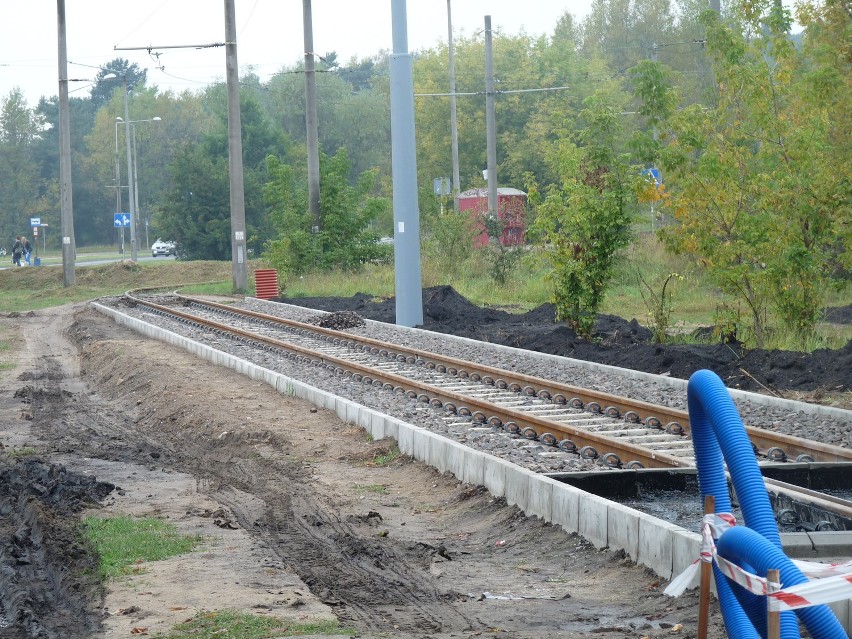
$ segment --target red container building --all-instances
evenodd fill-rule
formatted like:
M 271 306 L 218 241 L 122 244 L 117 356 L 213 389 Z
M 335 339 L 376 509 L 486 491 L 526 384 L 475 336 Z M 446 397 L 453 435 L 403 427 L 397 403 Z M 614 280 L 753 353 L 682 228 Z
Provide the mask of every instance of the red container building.
M 498 219 L 504 224 L 500 240 L 504 246 L 520 245 L 524 243 L 527 193 L 517 189 L 511 188 L 498 188 Z M 488 242 L 488 236 L 481 221 L 482 217 L 488 214 L 488 189 L 484 188 L 462 191 L 458 197 L 458 207 L 460 212 L 468 211 L 474 217 L 482 231 L 474 240 L 475 246 L 485 246 Z

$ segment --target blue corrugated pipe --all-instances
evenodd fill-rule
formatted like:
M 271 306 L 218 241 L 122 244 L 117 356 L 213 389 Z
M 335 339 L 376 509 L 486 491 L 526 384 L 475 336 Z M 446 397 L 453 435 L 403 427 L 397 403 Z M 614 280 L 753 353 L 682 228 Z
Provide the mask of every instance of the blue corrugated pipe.
M 746 527 L 736 526 L 725 532 L 720 538 L 717 545 L 718 552 L 724 558 L 740 565 L 747 564 L 753 568 L 752 573 L 765 576 L 770 569 L 779 569 L 781 582 L 785 588 L 808 582 L 808 579 L 782 551 L 757 532 Z M 825 605 L 799 609 L 795 611 L 808 630 L 811 636 L 817 639 L 825 638 L 840 639 L 847 636 L 844 630 L 831 610 Z M 790 636 L 799 637 L 798 629 L 794 628 L 795 634 Z
M 688 386 L 688 404 L 702 504 L 706 495 L 714 495 L 717 513 L 732 512 L 725 470 L 726 462 L 743 515 L 745 525 L 764 540 L 758 549 L 748 536 L 745 549 L 737 545 L 737 562 L 749 571 L 765 576 L 765 569 L 774 568 L 781 570 L 784 585 L 795 585 L 790 567 L 805 579 L 781 550 L 780 535 L 752 446 L 736 408 L 720 378 L 713 371 L 699 370 L 691 376 Z M 753 595 L 727 579 L 714 564 L 717 591 L 728 636 L 746 639 L 766 637 L 766 599 Z M 837 639 L 845 636 L 845 632 L 830 609 L 825 605 L 797 611 L 814 639 Z M 781 613 L 781 635 L 783 639 L 799 639 L 798 623 L 794 613 Z M 738 532 L 725 544 L 726 550 L 743 538 L 743 533 Z M 764 568 L 761 561 L 777 561 L 782 563 Z M 738 528 L 733 528 L 722 535 L 721 539 Z M 778 554 L 771 554 L 767 547 Z

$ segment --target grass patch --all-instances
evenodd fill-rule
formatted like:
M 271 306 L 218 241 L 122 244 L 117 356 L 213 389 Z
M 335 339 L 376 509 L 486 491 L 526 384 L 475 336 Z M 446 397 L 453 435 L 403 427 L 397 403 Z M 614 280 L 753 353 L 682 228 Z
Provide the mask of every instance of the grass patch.
M 13 458 L 21 458 L 33 456 L 39 453 L 38 449 L 29 446 L 25 446 L 20 448 L 9 450 L 8 449 L 6 453 L 8 457 Z
M 149 287 L 176 288 L 195 282 L 224 282 L 230 293 L 231 262 L 207 261 L 176 262 L 172 260 L 163 262 L 149 261 L 133 263 L 126 260 L 110 263 L 75 268 L 75 286 L 63 287 L 63 269 L 55 266 L 6 269 L 0 272 L 0 307 L 6 311 L 16 311 L 21 312 L 89 300 L 104 296 L 119 295 L 130 289 Z
M 363 485 L 355 483 L 353 486 L 353 490 L 357 493 L 365 493 L 388 494 L 388 490 L 387 486 L 378 484 L 367 485 Z
M 233 294 L 233 289 L 232 282 L 228 281 L 214 282 L 194 284 L 179 288 L 180 292 L 187 295 L 229 295 Z M 254 290 L 248 292 L 253 294 Z M 249 286 L 251 289 L 251 282 Z
M 280 637 L 293 637 L 309 635 L 350 635 L 355 632 L 352 628 L 342 628 L 336 620 L 322 620 L 311 622 L 288 622 L 272 617 L 255 615 L 225 610 L 227 611 L 200 612 L 192 619 L 176 626 L 167 634 L 154 635 L 160 639 L 268 639 Z
M 386 452 L 377 452 L 374 456 L 371 463 L 376 466 L 384 466 L 389 464 L 400 457 L 402 454 L 396 446 L 395 446 Z
M 83 522 L 84 533 L 86 538 L 93 546 L 100 558 L 99 574 L 108 579 L 138 573 L 139 562 L 161 560 L 191 551 L 201 542 L 201 537 L 181 535 L 174 525 L 155 518 L 138 518 L 121 516 L 112 518 L 87 517 Z
M 521 561 L 514 566 L 515 569 L 522 572 L 531 573 L 536 573 L 540 572 L 540 569 L 531 565 L 524 561 Z

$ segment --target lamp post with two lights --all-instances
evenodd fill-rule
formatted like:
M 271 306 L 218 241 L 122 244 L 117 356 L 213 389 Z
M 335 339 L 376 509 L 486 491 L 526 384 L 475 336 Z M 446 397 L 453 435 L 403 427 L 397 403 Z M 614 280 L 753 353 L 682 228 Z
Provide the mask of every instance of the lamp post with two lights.
M 162 117 L 156 116 L 148 119 L 132 120 L 126 118 L 116 117 L 115 130 L 115 158 L 117 189 L 118 193 L 117 198 L 118 212 L 121 212 L 120 179 L 120 174 L 118 154 L 118 128 L 120 124 L 124 124 L 125 128 L 127 155 L 129 199 L 131 256 L 132 261 L 137 261 L 138 249 L 137 218 L 139 209 L 138 200 L 138 184 L 136 167 L 135 140 L 135 124 L 143 122 L 157 122 L 162 121 Z M 122 226 L 122 253 L 123 249 L 124 230 Z M 125 115 L 127 115 L 127 104 L 125 100 Z

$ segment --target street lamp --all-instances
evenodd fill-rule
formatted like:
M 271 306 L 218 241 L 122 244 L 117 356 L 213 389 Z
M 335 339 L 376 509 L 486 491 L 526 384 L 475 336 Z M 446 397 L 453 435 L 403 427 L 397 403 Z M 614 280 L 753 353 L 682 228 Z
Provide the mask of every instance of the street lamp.
M 128 186 L 131 190 L 129 200 L 129 211 L 131 231 L 131 261 L 137 261 L 137 242 L 135 230 L 135 221 L 136 217 L 135 204 L 132 191 L 133 186 L 131 178 L 132 171 L 129 110 L 129 83 L 126 71 L 123 76 L 124 92 L 124 119 L 119 117 L 116 121 L 123 121 L 125 125 L 126 151 L 127 158 L 128 182 Z M 120 77 L 114 71 L 103 76 L 100 80 L 113 79 L 117 79 Z
M 118 148 L 118 125 L 121 118 L 117 118 L 115 125 L 115 162 L 116 214 L 119 215 L 122 213 L 121 181 L 120 174 L 120 168 Z M 121 254 L 123 255 L 125 250 L 124 241 L 124 227 L 122 224 L 121 229 Z
M 132 120 L 116 117 L 116 169 L 117 177 L 119 172 L 118 161 L 118 146 L 117 137 L 118 125 L 123 123 L 125 127 L 127 155 L 130 219 L 131 237 L 131 260 L 135 262 L 137 258 L 138 245 L 137 236 L 137 214 L 139 210 L 138 199 L 138 185 L 136 167 L 136 151 L 135 124 L 142 122 L 158 122 L 163 119 L 158 116 L 148 119 Z M 123 249 L 124 230 L 122 226 L 122 253 Z M 120 194 L 117 200 L 120 210 Z M 125 111 L 127 116 L 127 105 L 125 101 Z M 132 129 L 132 133 L 128 137 L 128 132 Z M 146 243 L 147 241 L 147 225 L 146 227 Z M 119 176 L 116 181 L 121 181 Z

